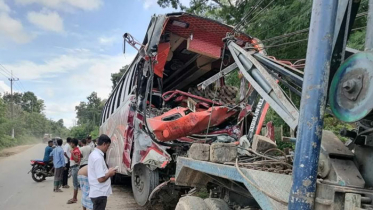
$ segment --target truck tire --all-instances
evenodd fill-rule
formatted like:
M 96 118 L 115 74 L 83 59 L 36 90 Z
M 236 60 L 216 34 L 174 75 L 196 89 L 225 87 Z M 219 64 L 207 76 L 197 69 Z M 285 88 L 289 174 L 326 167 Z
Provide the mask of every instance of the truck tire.
M 206 204 L 209 210 L 230 210 L 229 206 L 228 205 L 224 200 L 216 198 L 208 198 L 203 201 L 206 203 Z
M 134 196 L 135 199 L 138 205 L 143 206 L 147 205 L 148 203 L 148 199 L 150 194 L 159 183 L 159 175 L 157 170 L 150 170 L 146 165 L 142 164 L 138 164 L 134 166 L 134 170 L 132 171 L 131 178 L 132 189 Z
M 206 204 L 201 198 L 192 196 L 188 196 L 181 198 L 178 203 L 175 209 L 176 210 L 209 210 L 209 209 Z

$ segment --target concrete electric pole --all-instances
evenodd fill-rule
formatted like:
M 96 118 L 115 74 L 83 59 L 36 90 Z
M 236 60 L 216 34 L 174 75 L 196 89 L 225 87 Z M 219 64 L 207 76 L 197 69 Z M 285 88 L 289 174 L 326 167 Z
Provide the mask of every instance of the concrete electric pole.
M 11 86 L 11 118 L 13 121 L 14 117 L 14 107 L 13 92 L 13 83 L 20 80 L 18 79 L 20 78 L 15 78 L 14 79 L 13 74 L 11 70 L 11 76 L 12 77 L 8 78 L 10 82 Z M 12 132 L 11 137 L 14 138 L 14 125 L 12 128 Z

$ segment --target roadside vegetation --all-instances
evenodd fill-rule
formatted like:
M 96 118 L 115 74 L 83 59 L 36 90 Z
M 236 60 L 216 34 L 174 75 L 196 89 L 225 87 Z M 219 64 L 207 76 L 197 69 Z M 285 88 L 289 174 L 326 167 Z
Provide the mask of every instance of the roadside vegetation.
M 33 92 L 27 91 L 29 92 L 21 93 L 15 92 L 13 95 L 13 117 L 12 114 L 12 98 L 10 94 L 6 93 L 0 97 L 0 149 L 25 144 L 38 143 L 42 142 L 43 135 L 50 132 L 54 136 L 65 137 L 69 131 L 64 125 L 63 119 L 56 121 L 47 118 L 43 112 L 45 108 L 44 102 L 42 99 L 38 99 Z M 14 128 L 14 138 L 11 137 L 12 132 L 12 128 Z

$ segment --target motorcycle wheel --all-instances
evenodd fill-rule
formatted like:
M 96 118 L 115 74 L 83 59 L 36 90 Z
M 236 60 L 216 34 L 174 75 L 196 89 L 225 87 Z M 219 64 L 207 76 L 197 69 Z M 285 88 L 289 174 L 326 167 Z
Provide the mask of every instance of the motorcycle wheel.
M 41 181 L 45 180 L 45 175 L 44 176 L 43 172 L 45 173 L 45 171 L 43 167 L 39 166 L 34 166 L 34 168 L 32 170 L 32 175 L 31 173 L 32 179 L 36 182 L 43 182 Z

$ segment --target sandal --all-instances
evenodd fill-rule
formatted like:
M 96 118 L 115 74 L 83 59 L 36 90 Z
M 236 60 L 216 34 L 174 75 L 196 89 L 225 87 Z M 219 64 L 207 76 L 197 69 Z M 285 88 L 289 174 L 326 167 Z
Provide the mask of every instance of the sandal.
M 54 192 L 64 192 L 60 189 L 54 189 Z
M 77 202 L 77 200 L 69 199 L 71 200 L 68 200 L 67 204 L 72 204 Z
M 62 188 L 69 188 L 69 185 L 64 185 L 66 186 L 62 186 Z

